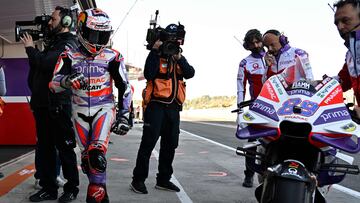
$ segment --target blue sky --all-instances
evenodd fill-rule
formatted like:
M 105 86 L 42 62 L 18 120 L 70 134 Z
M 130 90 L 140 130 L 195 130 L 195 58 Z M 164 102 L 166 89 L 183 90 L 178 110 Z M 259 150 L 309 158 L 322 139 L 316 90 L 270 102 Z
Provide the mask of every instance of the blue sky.
M 142 68 L 148 52 L 145 47 L 145 39 L 150 17 L 154 15 L 156 9 L 160 12 L 158 22 L 163 28 L 169 24 L 180 22 L 185 26 L 186 34 L 183 54 L 194 67 L 196 71 L 195 77 L 187 81 L 188 98 L 198 97 L 202 95 L 236 95 L 236 76 L 240 60 L 249 54 L 234 37 L 235 36 L 242 41 L 245 33 L 250 29 L 257 28 L 263 33 L 269 29 L 277 29 L 287 35 L 291 45 L 306 50 L 310 56 L 310 60 L 315 78 L 321 78 L 322 74 L 336 75 L 342 66 L 346 50 L 333 22 L 333 12 L 327 4 L 333 5 L 333 1 L 319 0 L 304 0 L 300 1 L 282 0 L 214 0 L 210 1 L 204 0 L 138 0 L 131 12 L 127 13 L 136 0 L 97 0 L 97 6 L 109 14 L 113 22 L 114 30 L 118 27 L 122 19 L 126 16 L 125 20 L 114 37 L 114 48 L 122 52 L 127 62 Z M 139 98 L 145 82 L 132 82 L 135 86 L 135 98 Z

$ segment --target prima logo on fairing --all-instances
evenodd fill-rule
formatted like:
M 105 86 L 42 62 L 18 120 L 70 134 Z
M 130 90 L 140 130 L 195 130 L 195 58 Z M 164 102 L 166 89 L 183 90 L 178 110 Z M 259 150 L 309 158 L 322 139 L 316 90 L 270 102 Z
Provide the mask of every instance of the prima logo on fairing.
M 291 95 L 298 95 L 298 94 L 307 96 L 311 96 L 314 94 L 309 91 L 302 89 L 294 89 L 296 90 L 292 90 L 288 91 L 288 94 Z
M 346 110 L 341 110 L 343 111 L 328 112 L 330 113 L 323 114 L 320 116 L 324 121 L 325 122 L 326 122 L 331 119 L 341 118 L 342 117 L 349 116 L 349 112 Z
M 317 125 L 327 123 L 336 122 L 338 121 L 351 119 L 350 115 L 348 111 L 345 107 L 341 107 L 337 108 L 331 109 L 326 110 L 318 117 L 314 123 L 314 125 Z
M 250 111 L 251 110 L 265 116 L 270 118 L 276 121 L 279 121 L 279 119 L 273 106 L 272 105 L 261 100 L 257 99 L 250 107 Z
M 254 103 L 252 107 L 260 110 L 272 115 L 275 113 L 275 110 L 270 108 L 270 107 L 260 103 Z
M 98 73 L 105 74 L 105 69 L 106 68 L 95 65 L 90 65 L 88 66 L 78 66 L 76 67 L 76 71 L 79 72 L 87 74 L 94 73 Z

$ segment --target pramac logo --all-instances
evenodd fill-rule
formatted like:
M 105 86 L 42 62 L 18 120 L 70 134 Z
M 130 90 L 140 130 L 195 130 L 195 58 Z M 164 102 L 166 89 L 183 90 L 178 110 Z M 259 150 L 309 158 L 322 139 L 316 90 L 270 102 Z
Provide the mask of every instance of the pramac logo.
M 260 96 L 264 97 L 275 102 L 279 102 L 279 99 L 274 89 L 269 80 L 265 82 L 261 91 Z
M 334 104 L 343 103 L 342 89 L 340 85 L 338 86 L 329 94 L 325 97 L 325 99 L 321 102 L 320 106 L 330 105 Z

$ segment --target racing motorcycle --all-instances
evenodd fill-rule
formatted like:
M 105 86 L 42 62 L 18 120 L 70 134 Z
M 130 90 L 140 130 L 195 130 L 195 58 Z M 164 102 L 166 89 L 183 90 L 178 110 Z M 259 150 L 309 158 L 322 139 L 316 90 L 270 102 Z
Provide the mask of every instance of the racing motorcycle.
M 262 203 L 301 203 L 326 202 L 324 196 L 318 188 L 341 182 L 347 174 L 359 174 L 359 167 L 353 164 L 353 157 L 341 152 L 342 151 L 355 154 L 360 151 L 360 128 L 352 118 L 353 113 L 349 109 L 349 105 L 344 104 L 342 88 L 335 78 L 324 76 L 322 81 L 311 81 L 305 80 L 291 81 L 286 72 L 270 77 L 264 84 L 259 96 L 254 100 L 241 103 L 238 112 L 238 125 L 236 137 L 242 139 L 257 140 L 243 147 L 238 147 L 236 151 L 238 155 L 255 158 L 257 162 L 247 167 L 259 174 L 261 184 L 255 189 L 255 195 L 258 201 Z M 248 150 L 258 145 L 258 151 Z

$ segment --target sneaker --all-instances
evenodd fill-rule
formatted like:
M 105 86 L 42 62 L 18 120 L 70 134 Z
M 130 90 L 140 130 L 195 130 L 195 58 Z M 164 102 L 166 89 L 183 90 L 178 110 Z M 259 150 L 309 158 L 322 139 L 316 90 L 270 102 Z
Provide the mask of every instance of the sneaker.
M 143 181 L 135 181 L 133 180 L 130 185 L 130 187 L 135 193 L 144 194 L 148 194 L 148 192 L 146 187 Z
M 64 186 L 66 182 L 59 176 L 58 175 L 56 179 L 56 183 L 59 187 L 63 187 Z
M 179 188 L 174 184 L 170 181 L 166 182 L 157 182 L 157 184 L 155 186 L 156 189 L 166 190 L 167 191 L 180 192 L 180 188 Z
M 40 179 L 35 179 L 34 187 L 36 190 L 40 190 L 43 188 L 39 185 Z
M 253 176 L 245 176 L 245 177 L 244 181 L 242 185 L 243 185 L 243 187 L 251 188 L 253 185 Z
M 41 190 L 34 194 L 29 197 L 29 200 L 32 202 L 39 202 L 47 200 L 55 200 L 57 199 L 57 195 L 58 194 L 54 193 L 53 194 L 46 191 L 42 189 Z
M 76 192 L 65 192 L 59 197 L 58 201 L 61 203 L 66 203 L 71 202 L 71 201 L 76 199 L 77 197 L 77 193 L 79 192 L 74 193 Z

